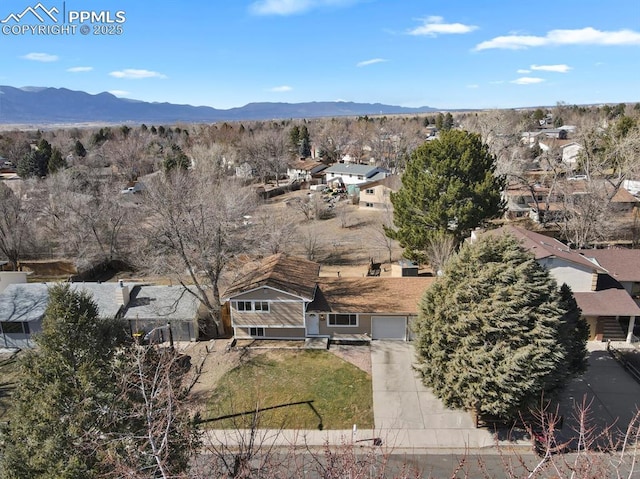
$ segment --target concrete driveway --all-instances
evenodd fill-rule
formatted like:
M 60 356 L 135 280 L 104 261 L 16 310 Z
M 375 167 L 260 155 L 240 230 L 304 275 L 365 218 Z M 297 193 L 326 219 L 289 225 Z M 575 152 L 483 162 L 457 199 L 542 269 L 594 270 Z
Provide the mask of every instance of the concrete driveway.
M 462 411 L 447 409 L 422 383 L 418 375 L 412 368 L 415 354 L 412 343 L 400 341 L 378 341 L 371 342 L 373 396 L 375 429 L 381 436 L 386 437 L 386 443 L 398 447 L 432 447 L 457 449 L 490 447 L 495 445 L 495 439 L 488 431 L 475 428 L 470 415 Z

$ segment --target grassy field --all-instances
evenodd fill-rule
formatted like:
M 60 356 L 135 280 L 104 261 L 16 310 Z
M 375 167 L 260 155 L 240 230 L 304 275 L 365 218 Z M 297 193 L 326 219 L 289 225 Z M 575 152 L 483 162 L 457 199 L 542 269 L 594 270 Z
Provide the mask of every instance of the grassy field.
M 16 357 L 12 359 L 0 359 L 0 421 L 6 420 L 7 411 L 10 406 L 11 394 L 17 384 L 19 373 Z
M 349 363 L 326 351 L 295 351 L 277 350 L 258 355 L 232 370 L 222 377 L 208 403 L 204 426 L 212 428 L 249 428 L 253 414 L 238 414 L 260 409 L 258 428 L 310 429 L 350 429 L 355 423 L 361 428 L 373 428 L 372 384 L 370 375 Z

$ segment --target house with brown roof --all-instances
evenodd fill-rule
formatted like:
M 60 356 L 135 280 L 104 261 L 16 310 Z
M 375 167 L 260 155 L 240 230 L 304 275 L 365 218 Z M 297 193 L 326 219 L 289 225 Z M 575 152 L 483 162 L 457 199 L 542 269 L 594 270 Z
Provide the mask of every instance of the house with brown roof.
M 287 174 L 288 178 L 292 181 L 296 180 L 299 181 L 311 181 L 314 177 L 320 179 L 322 178 L 321 172 L 329 166 L 320 161 L 311 159 L 299 159 L 288 165 Z
M 640 316 L 640 308 L 632 295 L 640 289 L 640 269 L 631 274 L 624 266 L 625 260 L 631 269 L 640 266 L 640 253 L 627 253 L 623 250 L 574 250 L 554 238 L 514 226 L 509 225 L 489 231 L 483 234 L 497 235 L 508 234 L 519 240 L 523 247 L 531 252 L 537 261 L 549 271 L 559 285 L 567 284 L 573 292 L 575 299 L 590 327 L 590 339 L 599 341 L 616 340 L 632 342 L 635 324 L 635 318 Z M 633 277 L 639 285 L 633 286 L 633 281 L 625 288 L 620 280 L 627 282 Z M 471 242 L 478 234 L 473 233 Z
M 410 339 L 410 325 L 418 313 L 418 302 L 433 278 L 405 277 L 321 278 L 319 274 L 320 264 L 306 260 L 278 254 L 266 258 L 252 266 L 247 273 L 238 278 L 223 295 L 223 301 L 229 302 L 232 328 L 236 338 L 297 339 L 312 337 L 338 338 L 342 336 L 364 336 L 374 339 L 390 339 L 405 340 Z

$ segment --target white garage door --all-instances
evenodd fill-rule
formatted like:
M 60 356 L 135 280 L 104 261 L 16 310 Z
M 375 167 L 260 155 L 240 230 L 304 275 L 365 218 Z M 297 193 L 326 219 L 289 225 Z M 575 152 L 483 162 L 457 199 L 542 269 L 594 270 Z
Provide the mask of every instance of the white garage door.
M 372 339 L 386 339 L 405 340 L 406 334 L 406 317 L 392 317 L 374 316 L 372 319 Z

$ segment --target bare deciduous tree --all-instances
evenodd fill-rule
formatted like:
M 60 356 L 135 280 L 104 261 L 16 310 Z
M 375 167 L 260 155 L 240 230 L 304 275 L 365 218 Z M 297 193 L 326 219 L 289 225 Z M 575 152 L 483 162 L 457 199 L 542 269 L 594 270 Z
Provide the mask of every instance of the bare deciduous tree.
M 215 334 L 223 335 L 224 331 L 220 318 L 221 305 L 219 287 L 219 281 L 226 266 L 235 255 L 246 252 L 252 239 L 251 226 L 244 224 L 243 217 L 253 210 L 256 200 L 255 191 L 228 180 L 204 178 L 194 173 L 177 171 L 149 183 L 142 206 L 147 218 L 139 229 L 146 240 L 141 266 L 159 273 L 172 274 L 187 291 L 198 299 L 208 309 L 209 317 L 206 335 Z
M 0 183 L 0 250 L 9 262 L 12 270 L 17 271 L 20 259 L 31 233 L 31 224 L 33 217 L 27 202 L 24 200 L 23 188 L 18 187 L 16 192 L 2 183 Z

